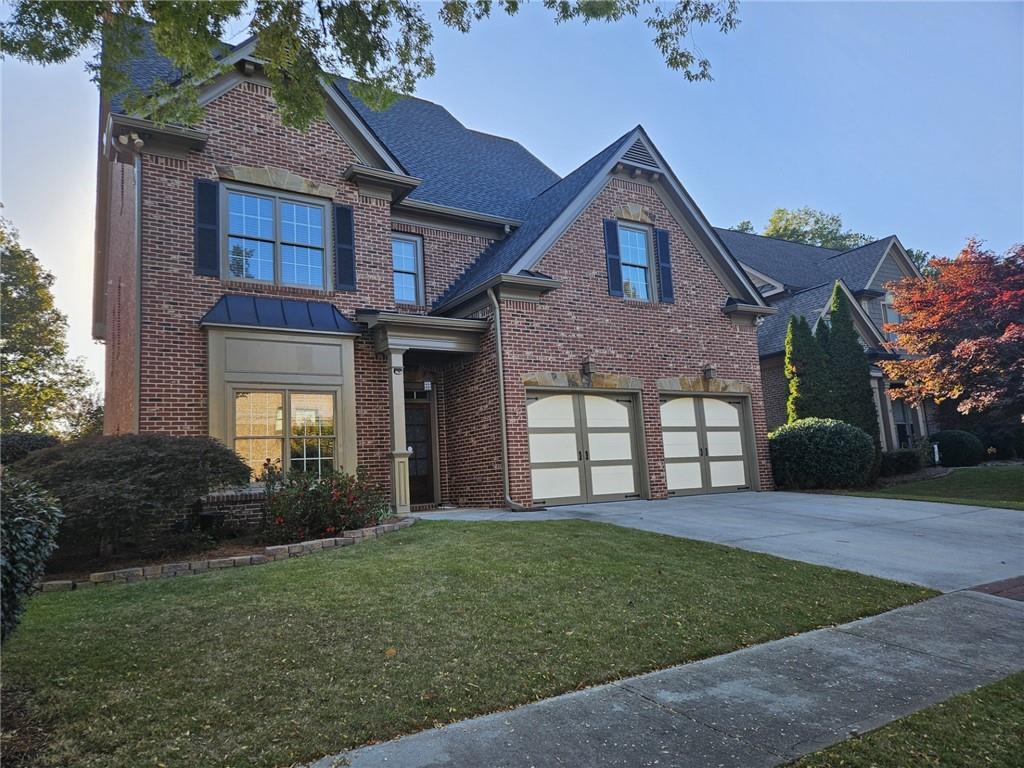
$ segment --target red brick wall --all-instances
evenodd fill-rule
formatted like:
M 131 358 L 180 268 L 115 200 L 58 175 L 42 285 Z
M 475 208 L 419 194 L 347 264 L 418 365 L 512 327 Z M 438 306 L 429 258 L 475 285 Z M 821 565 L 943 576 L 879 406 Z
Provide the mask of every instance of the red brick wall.
M 493 324 L 482 339 L 480 352 L 472 357 L 457 358 L 443 373 L 444 411 L 446 420 L 447 452 L 447 500 L 458 505 L 471 506 L 494 506 L 503 504 L 504 498 L 502 471 L 500 411 Z
M 340 178 L 343 171 L 356 159 L 352 151 L 325 121 L 313 125 L 307 135 L 281 126 L 267 88 L 247 82 L 210 103 L 200 128 L 211 136 L 206 147 L 182 160 L 143 154 L 142 193 L 142 338 L 140 431 L 161 431 L 179 434 L 207 433 L 207 337 L 197 322 L 223 293 L 253 293 L 330 301 L 349 317 L 360 307 L 394 308 L 390 271 L 390 211 L 387 202 L 360 196 L 356 187 Z M 338 186 L 335 200 L 355 208 L 358 293 L 349 293 L 268 286 L 194 275 L 193 270 L 193 181 L 195 177 L 216 178 L 215 163 L 281 167 L 314 181 Z M 358 459 L 383 483 L 389 483 L 390 432 L 387 407 L 388 365 L 383 356 L 376 354 L 367 339 L 356 343 Z
M 138 393 L 138 296 L 138 260 L 135 235 L 136 204 L 135 171 L 131 163 L 109 162 L 101 158 L 100 162 L 105 164 L 101 171 L 109 174 L 109 212 L 106 247 L 107 261 L 105 357 L 104 433 L 109 434 L 129 433 L 135 430 L 137 413 L 136 408 Z
M 502 309 L 512 489 L 513 500 L 527 505 L 531 499 L 523 375 L 534 372 L 579 371 L 586 356 L 592 356 L 597 372 L 640 377 L 643 381 L 642 405 L 651 491 L 655 499 L 666 495 L 658 393 L 655 382 L 660 377 L 699 376 L 706 365 L 713 365 L 719 378 L 740 380 L 750 385 L 761 488 L 771 488 L 755 326 L 733 324 L 721 310 L 729 295 L 650 185 L 614 178 L 540 260 L 537 269 L 564 284 L 537 304 L 508 301 Z M 673 265 L 674 304 L 633 302 L 608 295 L 602 222 L 625 203 L 640 203 L 658 227 L 669 230 Z
M 784 357 L 780 355 L 762 361 L 761 366 L 762 385 L 764 390 L 764 395 L 767 429 L 771 431 L 788 422 L 787 404 L 788 396 L 788 383 L 785 377 L 784 368 Z

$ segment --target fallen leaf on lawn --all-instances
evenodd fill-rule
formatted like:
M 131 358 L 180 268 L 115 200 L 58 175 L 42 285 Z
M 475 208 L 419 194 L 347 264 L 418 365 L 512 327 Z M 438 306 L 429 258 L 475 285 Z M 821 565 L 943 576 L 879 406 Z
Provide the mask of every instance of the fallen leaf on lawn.
M 397 649 L 393 647 L 389 647 L 389 648 L 385 650 L 384 654 L 386 658 L 394 658 L 397 654 Z

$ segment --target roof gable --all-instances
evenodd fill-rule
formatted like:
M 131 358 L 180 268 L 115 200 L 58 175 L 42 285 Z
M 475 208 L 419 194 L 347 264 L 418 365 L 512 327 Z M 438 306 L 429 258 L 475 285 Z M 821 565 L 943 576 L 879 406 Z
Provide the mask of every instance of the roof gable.
M 654 173 L 658 184 L 669 194 L 694 242 L 733 297 L 754 306 L 765 306 L 763 299 L 748 276 L 734 259 L 640 125 L 601 151 L 562 180 L 547 189 L 526 207 L 522 224 L 511 236 L 492 245 L 469 267 L 435 303 L 435 311 L 442 310 L 498 274 L 518 274 L 532 270 L 551 246 L 601 190 L 616 167 L 623 165 L 642 168 Z

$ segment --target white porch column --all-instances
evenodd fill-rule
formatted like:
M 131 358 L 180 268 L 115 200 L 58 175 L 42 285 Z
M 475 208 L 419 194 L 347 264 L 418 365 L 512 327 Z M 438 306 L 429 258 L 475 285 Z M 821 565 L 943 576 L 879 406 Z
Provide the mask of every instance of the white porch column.
M 409 456 L 406 438 L 405 405 L 404 372 L 404 349 L 389 348 L 387 352 L 390 366 L 390 387 L 392 440 L 391 444 L 392 466 L 392 503 L 396 514 L 401 515 L 410 513 L 409 476 Z

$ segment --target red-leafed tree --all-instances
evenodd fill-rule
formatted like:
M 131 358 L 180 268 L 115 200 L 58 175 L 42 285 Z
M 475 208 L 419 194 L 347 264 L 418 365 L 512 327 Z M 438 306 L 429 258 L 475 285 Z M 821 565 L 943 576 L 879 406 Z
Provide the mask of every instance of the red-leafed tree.
M 906 383 L 899 393 L 912 403 L 927 399 L 956 401 L 960 413 L 987 413 L 1018 419 L 1024 416 L 1024 244 L 1013 247 L 1002 258 L 984 248 L 973 238 L 955 259 L 932 259 L 933 273 L 923 278 L 907 278 L 894 284 L 895 307 L 902 321 L 885 327 L 897 335 L 894 345 L 907 355 L 904 359 L 881 363 L 888 376 Z

